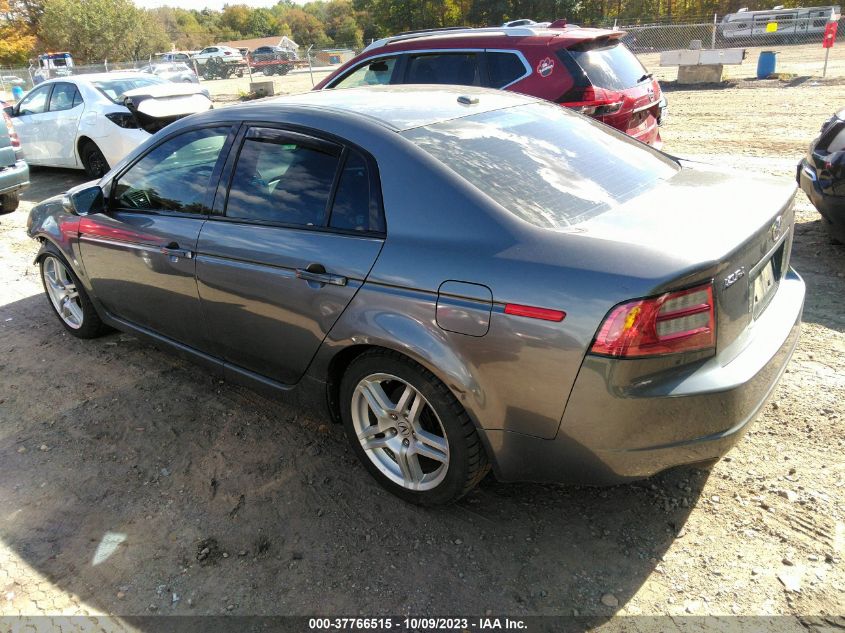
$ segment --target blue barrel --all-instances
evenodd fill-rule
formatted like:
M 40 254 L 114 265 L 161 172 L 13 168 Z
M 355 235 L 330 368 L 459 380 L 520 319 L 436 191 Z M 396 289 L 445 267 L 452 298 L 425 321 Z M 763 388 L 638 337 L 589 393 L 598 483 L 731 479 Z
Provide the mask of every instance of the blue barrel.
M 757 69 L 757 79 L 766 79 L 775 73 L 778 53 L 777 51 L 763 51 L 759 54 Z

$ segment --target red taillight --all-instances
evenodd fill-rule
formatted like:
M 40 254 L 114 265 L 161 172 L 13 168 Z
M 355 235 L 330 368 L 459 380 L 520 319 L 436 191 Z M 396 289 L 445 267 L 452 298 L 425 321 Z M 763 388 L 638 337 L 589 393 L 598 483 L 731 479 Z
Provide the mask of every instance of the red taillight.
M 578 101 L 565 103 L 565 105 L 582 113 L 591 116 L 603 116 L 618 113 L 624 104 L 624 96 L 623 94 L 597 87 L 590 86 L 583 89 Z
M 613 308 L 602 324 L 591 349 L 592 353 L 615 357 L 641 357 L 715 348 L 715 314 L 712 283 L 686 290 L 664 294 L 658 297 L 627 302 Z
M 563 321 L 566 315 L 563 311 L 524 305 L 514 304 L 505 304 L 505 314 L 557 322 Z
M 3 110 L 3 117 L 7 127 L 11 145 L 13 148 L 17 149 L 21 147 L 21 144 L 18 136 L 14 128 L 13 122 L 10 116 Z

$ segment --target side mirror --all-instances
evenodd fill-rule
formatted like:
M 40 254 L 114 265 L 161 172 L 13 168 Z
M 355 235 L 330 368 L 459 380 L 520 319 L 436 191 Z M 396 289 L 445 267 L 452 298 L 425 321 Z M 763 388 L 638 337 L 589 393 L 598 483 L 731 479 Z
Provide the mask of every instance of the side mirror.
M 3 110 L 9 117 L 14 117 L 17 115 L 16 108 L 15 106 L 7 106 L 3 108 Z
M 101 212 L 105 209 L 105 199 L 103 190 L 100 186 L 95 185 L 64 196 L 62 203 L 66 211 L 75 215 L 83 216 Z

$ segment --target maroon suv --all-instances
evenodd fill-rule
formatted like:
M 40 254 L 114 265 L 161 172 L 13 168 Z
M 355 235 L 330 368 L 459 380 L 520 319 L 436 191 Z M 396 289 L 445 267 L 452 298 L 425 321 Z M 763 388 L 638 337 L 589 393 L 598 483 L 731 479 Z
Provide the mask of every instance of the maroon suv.
M 343 88 L 377 84 L 450 84 L 483 86 L 513 91 L 549 100 L 589 115 L 642 141 L 658 147 L 662 144 L 659 131 L 663 100 L 659 84 L 620 40 L 626 32 L 573 26 L 559 20 L 548 27 L 531 26 L 471 29 L 463 28 L 402 34 L 376 41 L 317 85 L 314 89 Z

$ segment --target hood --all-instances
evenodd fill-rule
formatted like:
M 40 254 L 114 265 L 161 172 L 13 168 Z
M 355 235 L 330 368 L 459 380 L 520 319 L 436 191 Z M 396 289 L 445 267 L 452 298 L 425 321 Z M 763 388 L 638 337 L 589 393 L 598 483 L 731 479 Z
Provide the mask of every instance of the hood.
M 175 120 L 189 115 L 210 110 L 213 105 L 206 89 L 192 83 L 167 83 L 139 88 L 128 91 L 122 95 L 122 103 L 136 118 L 140 127 L 153 134 Z

